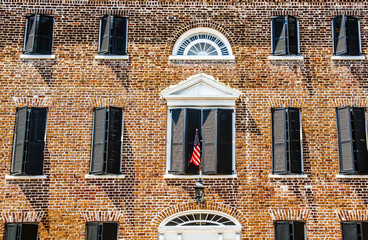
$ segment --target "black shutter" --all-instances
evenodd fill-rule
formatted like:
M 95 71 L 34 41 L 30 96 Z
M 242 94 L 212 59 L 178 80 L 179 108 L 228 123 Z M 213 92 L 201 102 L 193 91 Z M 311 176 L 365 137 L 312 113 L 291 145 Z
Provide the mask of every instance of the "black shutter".
M 359 22 L 359 18 L 351 17 L 352 16 L 347 16 L 346 23 L 347 39 L 349 50 L 349 55 L 359 55 L 361 54 L 360 49 Z
M 44 150 L 45 142 L 44 140 L 45 136 L 46 125 L 47 117 L 47 108 L 31 108 L 30 112 L 29 133 L 28 146 L 26 162 L 26 174 L 35 175 L 41 175 L 43 171 Z
M 120 174 L 121 164 L 121 141 L 123 121 L 123 112 L 121 108 L 111 107 L 110 106 L 108 116 L 108 133 L 107 152 L 108 150 L 107 157 L 107 168 L 106 172 L 114 174 Z
M 291 173 L 300 174 L 302 173 L 302 157 L 301 152 L 302 154 L 301 147 L 301 133 L 300 128 L 301 130 L 300 121 L 300 114 L 299 109 L 295 108 L 288 108 L 287 119 L 288 117 L 288 136 L 289 142 L 288 140 L 289 153 L 290 171 Z
M 273 173 L 279 174 L 283 174 L 287 173 L 287 135 L 286 116 L 286 112 L 285 108 L 279 108 L 275 109 L 272 109 L 272 142 L 273 164 Z
M 7 224 L 6 225 L 4 239 L 5 240 L 18 240 L 16 239 L 17 233 L 17 224 L 15 223 L 9 223 Z
M 286 50 L 286 37 L 285 20 L 285 16 L 280 16 L 276 17 L 273 17 L 271 21 L 272 21 L 272 38 L 273 45 L 272 54 L 275 55 L 284 55 L 287 53 Z
M 27 128 L 27 116 L 28 114 L 27 107 L 24 107 L 17 109 L 16 121 L 15 132 L 13 155 L 13 158 L 11 172 L 12 174 L 17 175 L 22 174 L 23 170 L 25 143 L 27 136 L 26 132 Z
M 347 53 L 347 40 L 346 35 L 345 16 L 343 15 L 333 18 L 332 22 L 334 46 L 334 55 L 342 55 Z
M 171 155 L 171 166 L 169 171 L 170 173 L 183 174 L 185 171 L 185 139 L 184 130 L 185 114 L 185 110 L 183 109 L 173 109 L 169 111 L 171 111 L 172 128 L 172 132 Z
M 191 157 L 194 149 L 194 143 L 196 131 L 198 128 L 198 133 L 200 137 L 201 133 L 201 110 L 197 109 L 186 109 L 186 115 L 185 134 L 186 138 L 185 143 L 186 159 L 185 157 L 186 169 L 186 173 L 193 173 L 198 174 L 199 168 L 199 167 L 194 165 L 193 163 L 189 163 Z M 202 153 L 204 152 L 203 150 Z
M 38 224 L 29 224 L 23 223 L 22 226 L 21 231 L 21 235 L 20 240 L 37 240 L 38 230 Z
M 117 240 L 118 238 L 118 224 L 116 223 L 103 223 L 103 229 L 102 240 Z
M 354 133 L 355 154 L 356 164 L 357 162 L 356 170 L 357 172 L 362 173 L 368 173 L 368 162 L 367 147 L 366 136 L 367 138 L 366 131 L 366 116 L 365 109 L 363 108 L 352 108 L 353 120 L 354 125 L 353 129 Z
M 110 51 L 110 39 L 111 19 L 110 21 L 111 17 L 110 15 L 106 15 L 103 17 L 101 17 L 100 22 L 100 36 L 99 49 L 99 53 L 103 53 L 102 54 L 111 52 Z
M 106 109 L 107 108 L 104 107 L 100 108 L 96 108 L 94 111 L 94 128 L 92 146 L 92 152 L 91 173 L 94 174 L 102 174 L 104 170 L 105 152 L 106 129 Z
M 305 240 L 305 229 L 304 224 L 303 222 L 299 222 L 295 221 L 294 223 L 293 221 L 293 226 L 294 240 Z
M 39 19 L 38 32 L 37 37 L 38 35 L 37 48 L 37 53 L 46 54 L 51 54 L 52 50 L 53 28 L 54 30 L 54 17 L 51 16 L 41 15 Z
M 23 52 L 26 53 L 33 53 L 35 50 L 35 40 L 37 24 L 37 14 L 33 14 L 29 16 L 27 16 L 26 23 L 26 27 L 25 34 L 24 39 L 25 37 L 24 44 L 24 48 Z
M 343 222 L 342 225 L 342 240 L 358 240 L 357 222 Z
M 362 234 L 362 240 L 368 240 L 368 222 L 361 222 Z
M 275 223 L 275 240 L 288 240 L 290 239 L 289 228 L 289 222 L 287 221 L 279 221 Z
M 202 157 L 203 162 L 202 165 L 203 170 L 203 174 L 217 174 L 217 117 L 217 109 L 207 109 L 203 111 L 202 122 L 203 128 L 202 132 L 203 132 Z
M 340 173 L 351 173 L 355 172 L 354 160 L 353 149 L 352 132 L 350 106 L 342 107 L 336 109 L 337 117 L 338 139 L 339 153 Z
M 218 109 L 217 135 L 217 172 L 223 174 L 231 174 L 233 170 L 232 165 L 233 136 L 232 127 L 233 123 L 232 122 L 233 110 L 227 109 Z
M 112 42 L 112 53 L 115 54 L 121 55 L 125 55 L 127 54 L 126 50 L 127 38 L 127 34 L 128 18 L 126 17 L 114 16 L 114 21 L 112 31 L 112 37 L 113 35 Z
M 288 54 L 292 54 L 296 55 L 300 54 L 298 52 L 298 19 L 292 16 L 287 16 L 288 20 L 287 24 L 288 28 L 287 40 L 288 46 Z
M 95 222 L 89 222 L 91 223 L 87 223 L 87 231 L 86 236 L 87 234 L 87 240 L 98 240 L 98 232 L 99 224 Z

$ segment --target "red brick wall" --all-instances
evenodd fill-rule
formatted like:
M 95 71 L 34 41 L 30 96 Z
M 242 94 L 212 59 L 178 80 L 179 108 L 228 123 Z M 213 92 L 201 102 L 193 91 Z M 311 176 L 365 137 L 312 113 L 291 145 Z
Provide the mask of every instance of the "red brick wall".
M 123 239 L 156 239 L 159 220 L 175 212 L 195 208 L 193 186 L 196 180 L 165 180 L 166 154 L 166 102 L 158 96 L 162 90 L 198 73 L 212 75 L 221 82 L 239 90 L 243 93 L 236 106 L 236 162 L 237 178 L 205 180 L 206 192 L 206 204 L 203 208 L 230 213 L 243 224 L 242 239 L 273 239 L 273 221 L 280 219 L 305 219 L 308 239 L 341 239 L 340 221 L 345 219 L 358 220 L 367 219 L 368 190 L 367 179 L 338 179 L 338 158 L 335 107 L 348 105 L 367 107 L 367 61 L 332 61 L 331 18 L 343 13 L 360 17 L 363 55 L 367 52 L 368 20 L 367 2 L 361 1 L 227 1 L 178 1 L 166 2 L 45 0 L 41 1 L 22 1 L 4 0 L 0 5 L 0 190 L 0 235 L 4 234 L 4 221 L 19 220 L 40 221 L 39 239 L 85 239 L 85 221 L 96 220 L 119 220 L 119 237 Z M 44 168 L 45 180 L 4 180 L 10 170 L 16 106 L 35 106 L 49 107 Z M 93 107 L 111 105 L 124 108 L 124 137 L 122 166 L 126 179 L 93 180 L 84 178 L 89 170 Z M 271 107 L 301 107 L 302 113 L 304 170 L 308 177 L 301 179 L 271 179 L 267 176 L 272 173 L 271 130 Z M 199 26 L 213 27 L 227 36 L 232 46 L 236 61 L 168 61 L 177 37 L 187 30 Z M 22 48 L 26 15 L 37 11 L 55 15 L 54 53 L 56 60 L 23 60 L 19 58 Z M 128 61 L 114 60 L 94 60 L 97 52 L 99 17 L 108 12 L 115 12 L 129 17 Z M 300 18 L 300 51 L 304 61 L 270 61 L 270 17 L 287 13 Z

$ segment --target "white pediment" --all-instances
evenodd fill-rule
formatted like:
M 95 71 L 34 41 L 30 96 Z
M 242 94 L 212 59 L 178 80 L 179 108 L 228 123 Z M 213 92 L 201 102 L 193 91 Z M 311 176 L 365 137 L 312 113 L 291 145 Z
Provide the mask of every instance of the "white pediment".
M 161 96 L 166 100 L 168 106 L 235 106 L 235 100 L 240 97 L 241 92 L 237 90 L 223 84 L 216 80 L 211 76 L 204 74 L 200 74 L 189 77 L 187 80 L 181 82 L 177 85 L 171 86 L 161 92 Z

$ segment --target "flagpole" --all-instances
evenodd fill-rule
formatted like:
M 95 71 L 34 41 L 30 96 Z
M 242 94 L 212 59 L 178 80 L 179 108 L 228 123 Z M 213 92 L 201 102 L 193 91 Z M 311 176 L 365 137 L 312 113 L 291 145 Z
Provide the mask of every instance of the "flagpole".
M 203 163 L 202 159 L 203 161 L 202 156 L 202 147 L 204 146 L 201 146 L 200 149 L 201 153 L 200 151 L 200 158 L 199 173 L 199 182 L 202 183 L 202 161 Z M 202 138 L 200 138 L 200 142 L 202 142 Z M 202 135 L 202 130 L 201 132 L 201 137 Z M 197 130 L 198 132 L 198 129 Z

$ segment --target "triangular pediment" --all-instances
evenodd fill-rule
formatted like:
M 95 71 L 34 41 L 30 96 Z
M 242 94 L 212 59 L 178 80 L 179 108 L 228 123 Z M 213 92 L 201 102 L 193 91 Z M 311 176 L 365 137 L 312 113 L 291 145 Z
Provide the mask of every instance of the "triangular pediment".
M 219 101 L 227 101 L 219 105 L 229 105 L 229 101 L 234 102 L 230 105 L 235 106 L 235 100 L 240 97 L 241 92 L 237 90 L 223 84 L 218 81 L 211 76 L 204 74 L 197 74 L 199 75 L 192 76 L 176 85 L 170 87 L 166 89 L 161 92 L 161 96 L 168 101 L 168 105 L 187 105 L 191 106 L 196 105 L 194 99 L 198 105 L 215 105 L 219 103 Z M 184 103 L 187 102 L 188 104 Z

